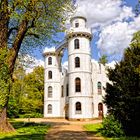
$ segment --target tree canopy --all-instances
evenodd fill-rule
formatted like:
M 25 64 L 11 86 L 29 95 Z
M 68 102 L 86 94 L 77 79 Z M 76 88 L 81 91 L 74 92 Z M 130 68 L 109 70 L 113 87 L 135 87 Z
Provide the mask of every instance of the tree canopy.
M 131 44 L 130 47 L 125 50 L 123 59 L 117 64 L 116 63 L 115 69 L 109 69 L 108 72 L 108 76 L 111 83 L 107 83 L 106 91 L 107 93 L 105 97 L 104 101 L 108 108 L 109 113 L 113 114 L 116 118 L 116 119 L 120 121 L 126 134 L 129 135 L 140 135 L 139 133 L 140 127 L 140 110 L 139 112 L 140 104 L 140 32 L 139 32 L 135 34 Z
M 53 35 L 58 33 L 59 32 L 64 31 L 64 24 L 67 19 L 72 11 L 73 9 L 73 5 L 71 0 L 1 0 L 0 3 L 0 56 L 1 54 L 5 57 L 0 57 L 0 69 L 8 68 L 7 69 L 7 75 L 11 77 L 11 78 L 3 76 L 4 77 L 5 77 L 3 81 L 5 85 L 8 85 L 10 79 L 12 78 L 16 60 L 18 56 L 20 50 L 24 50 L 27 48 L 31 48 L 35 47 L 38 42 L 43 42 L 48 43 L 53 40 Z M 6 111 L 8 103 L 10 93 L 9 88 L 11 86 L 5 86 L 5 91 L 8 93 L 2 92 L 0 93 L 3 99 L 4 99 L 2 103 L 4 104 L 0 107 L 2 107 L 0 111 L 0 131 L 8 130 L 8 125 L 6 118 Z M 0 83 L 0 87 L 3 85 L 2 82 Z M 1 72 L 0 74 L 4 75 L 4 70 L 2 74 Z M 4 58 L 4 60 L 1 59 Z

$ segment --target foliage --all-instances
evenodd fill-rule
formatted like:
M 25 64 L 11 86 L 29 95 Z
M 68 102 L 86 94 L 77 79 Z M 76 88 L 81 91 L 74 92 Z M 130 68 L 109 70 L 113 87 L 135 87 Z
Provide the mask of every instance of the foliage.
M 93 136 L 93 134 L 97 136 L 102 136 L 102 132 L 101 134 L 102 130 L 102 125 L 103 127 L 102 123 L 99 123 L 95 124 L 86 124 L 85 123 L 84 128 L 87 132 L 92 134 Z M 105 140 L 140 140 L 140 138 L 138 137 L 121 137 L 113 138 L 105 137 L 104 136 Z
M 8 69 L 8 67 L 5 60 L 6 54 L 6 49 L 0 49 L 0 111 L 4 106 L 5 102 L 7 101 L 6 97 L 8 97 L 8 94 L 10 91 L 9 87 L 10 89 L 11 80 Z
M 6 54 L 4 58 L 4 63 L 5 61 L 6 67 L 2 64 L 0 64 L 0 69 L 5 69 L 7 66 L 8 75 L 13 76 L 14 69 L 16 60 L 18 56 L 19 52 L 26 53 L 28 52 L 28 48 L 32 48 L 36 46 L 41 46 L 40 44 L 44 43 L 45 45 L 53 40 L 53 36 L 59 32 L 64 31 L 64 24 L 73 8 L 73 4 L 72 4 L 71 0 L 1 0 L 0 3 L 0 53 L 1 55 L 1 50 L 6 50 Z M 3 92 L 3 88 L 0 89 L 1 91 L 2 89 L 0 99 L 4 102 L 1 102 L 2 106 L 2 108 L 0 111 L 0 130 L 1 130 L 5 131 L 7 128 L 7 131 L 14 130 L 6 124 L 8 124 L 6 117 L 8 117 L 7 116 L 6 112 L 10 94 L 11 85 L 9 81 L 8 77 L 3 76 L 6 80 L 6 86 L 3 80 L 0 84 L 0 86 L 7 87 Z M 31 106 L 32 107 L 30 101 L 29 103 L 29 107 Z
M 107 93 L 104 99 L 104 101 L 108 108 L 109 113 L 114 115 L 115 118 L 121 122 L 123 128 L 126 135 L 140 135 L 139 131 L 140 129 L 140 110 L 139 112 L 140 104 L 140 55 L 140 32 L 139 32 L 135 34 L 130 47 L 125 50 L 124 57 L 121 61 L 120 63 L 116 64 L 115 69 L 109 69 L 108 72 L 108 76 L 111 83 L 107 83 L 106 91 Z
M 103 56 L 99 59 L 99 63 L 103 64 L 104 65 L 108 62 L 107 57 L 106 55 L 101 55 Z
M 43 116 L 43 114 L 35 112 L 31 112 L 31 114 L 26 114 L 28 113 L 24 114 L 18 114 L 18 117 L 21 118 L 42 118 Z
M 44 140 L 44 136 L 48 131 L 48 130 L 50 127 L 50 125 L 38 123 L 30 122 L 12 122 L 13 125 L 16 130 L 16 132 L 15 133 L 11 133 L 7 134 L 7 133 L 4 134 L 0 133 L 0 139 L 5 140 L 16 140 L 14 139 L 18 140 L 25 139 L 23 140 L 35 139 Z
M 42 67 L 36 67 L 33 71 L 32 73 L 25 74 L 25 72 L 23 69 L 23 67 L 18 65 L 16 69 L 15 67 L 14 77 L 14 81 L 13 85 L 9 99 L 8 110 L 8 117 L 29 117 L 42 117 L 43 109 L 43 101 L 44 83 L 44 68 Z
M 124 132 L 123 132 L 121 124 L 120 124 L 117 119 L 116 121 L 113 115 L 109 115 L 105 118 L 104 119 L 102 123 L 102 128 L 100 130 L 102 135 L 108 137 L 119 137 L 124 136 Z

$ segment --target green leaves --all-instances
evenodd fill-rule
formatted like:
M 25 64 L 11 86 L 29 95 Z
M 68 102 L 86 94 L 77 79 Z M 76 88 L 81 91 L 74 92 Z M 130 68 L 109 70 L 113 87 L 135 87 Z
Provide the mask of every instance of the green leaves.
M 138 130 L 140 130 L 140 122 L 139 120 L 140 116 L 140 112 L 138 108 L 140 108 L 140 59 L 140 48 L 139 44 L 140 40 L 139 32 L 135 34 L 131 44 L 131 47 L 127 48 L 124 53 L 124 57 L 117 65 L 116 63 L 115 69 L 109 69 L 108 72 L 108 76 L 111 83 L 107 83 L 106 91 L 107 93 L 104 101 L 108 108 L 109 113 L 113 114 L 117 120 L 118 119 L 120 121 L 126 134 L 129 135 L 139 135 L 139 134 Z

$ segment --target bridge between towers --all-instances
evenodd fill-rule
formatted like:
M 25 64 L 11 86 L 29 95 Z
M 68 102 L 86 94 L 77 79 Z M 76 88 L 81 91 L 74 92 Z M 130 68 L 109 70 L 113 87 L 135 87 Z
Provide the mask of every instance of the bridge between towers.
M 68 43 L 66 39 L 65 39 L 59 43 L 60 44 L 55 47 L 56 53 L 61 54 L 59 53 L 63 53 L 63 50 L 67 47 Z

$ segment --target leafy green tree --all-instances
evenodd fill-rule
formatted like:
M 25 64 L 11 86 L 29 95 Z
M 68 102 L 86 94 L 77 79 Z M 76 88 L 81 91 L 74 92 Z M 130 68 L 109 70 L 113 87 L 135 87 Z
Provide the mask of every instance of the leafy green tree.
M 44 91 L 44 68 L 39 66 L 35 68 L 32 73 L 27 74 L 24 79 L 25 87 L 24 92 L 25 90 L 25 92 L 22 98 L 21 104 L 21 108 L 23 112 L 27 114 L 28 112 L 29 114 L 36 113 L 41 113 L 42 115 L 43 111 L 43 105 L 44 97 L 43 99 Z
M 108 76 L 111 83 L 107 83 L 106 91 L 107 93 L 105 97 L 104 101 L 108 108 L 109 113 L 114 115 L 119 122 L 121 122 L 123 128 L 126 135 L 140 135 L 139 131 L 140 129 L 140 110 L 139 112 L 140 104 L 140 32 L 139 32 L 135 34 L 130 47 L 125 50 L 123 59 L 117 64 L 116 63 L 115 69 L 109 69 L 108 72 Z
M 44 82 L 44 68 L 41 66 L 35 67 L 32 73 L 25 74 L 25 72 L 21 66 L 19 67 L 18 65 L 18 67 L 14 72 L 14 82 L 11 90 L 11 94 L 9 99 L 8 108 L 8 117 L 18 117 L 22 116 L 31 117 L 35 117 L 40 114 L 40 115 L 43 114 L 43 106 Z
M 99 58 L 99 63 L 100 63 L 104 65 L 108 62 L 107 57 L 106 55 L 102 55 L 100 59 Z
M 44 41 L 49 42 L 52 40 L 54 34 L 55 34 L 64 30 L 64 23 L 67 18 L 72 10 L 72 4 L 71 0 L 9 0 L 1 0 L 0 3 L 0 54 L 2 54 L 3 49 L 7 49 L 5 60 L 5 64 L 6 64 L 8 68 L 8 72 L 12 78 L 12 76 L 14 69 L 16 59 L 20 50 L 25 50 L 25 45 L 22 45 L 26 42 L 28 42 L 27 46 L 31 46 L 31 45 L 31 43 L 34 43 L 33 47 L 34 46 L 39 42 L 35 42 L 39 40 L 40 40 L 40 42 Z M 8 124 L 6 120 L 6 111 L 8 100 L 9 95 L 4 97 L 6 97 L 5 103 L 3 103 L 3 106 L 0 113 L 0 122 L 6 123 L 5 124 L 5 125 L 0 124 L 0 130 L 9 130 L 10 131 L 9 127 L 6 128 L 6 124 Z M 6 94 L 0 93 L 4 96 Z M 3 66 L 2 64 L 0 67 Z M 0 84 L 3 85 L 1 82 Z

